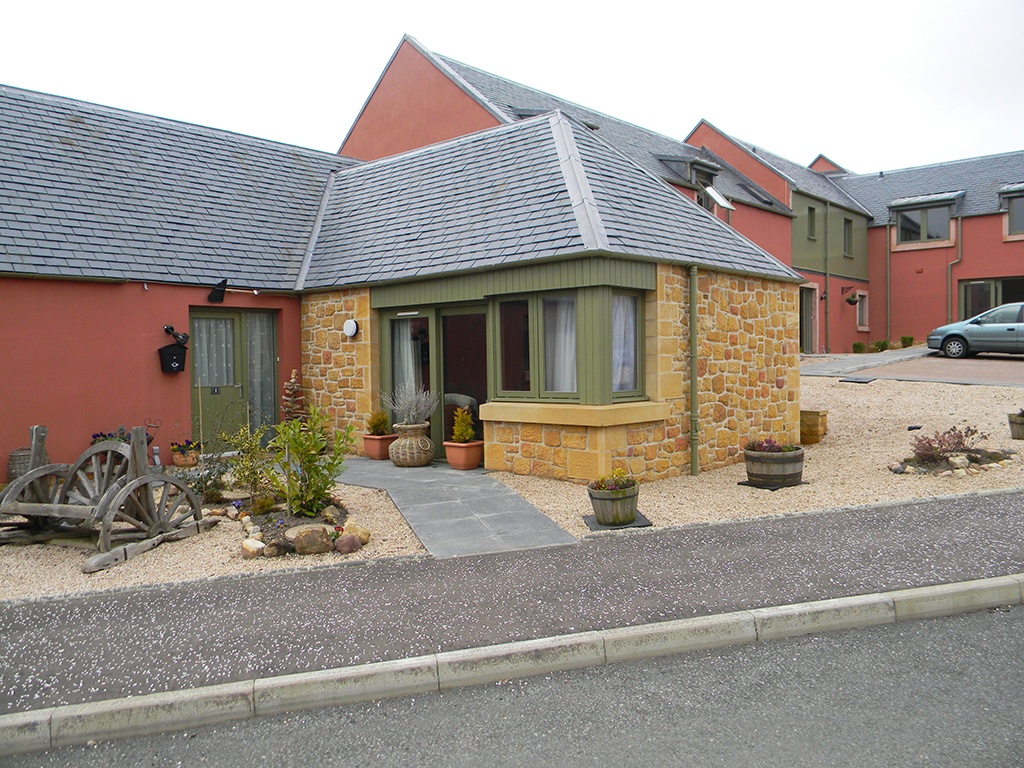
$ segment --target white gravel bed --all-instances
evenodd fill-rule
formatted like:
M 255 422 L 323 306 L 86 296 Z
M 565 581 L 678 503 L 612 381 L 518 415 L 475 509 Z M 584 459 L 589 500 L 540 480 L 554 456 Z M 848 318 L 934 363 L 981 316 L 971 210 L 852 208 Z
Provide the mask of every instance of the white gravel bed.
M 819 444 L 805 447 L 804 485 L 772 491 L 737 485 L 746 478 L 743 462 L 724 468 L 642 485 L 638 509 L 657 527 L 823 509 L 1024 486 L 1024 462 L 962 479 L 892 474 L 887 465 L 910 455 L 912 437 L 971 425 L 992 436 L 981 447 L 1013 448 L 1005 415 L 1024 406 L 1024 389 L 879 380 L 866 384 L 842 383 L 836 378 L 802 377 L 801 408 L 828 410 L 828 433 Z M 58 546 L 0 546 L 0 600 L 56 595 L 240 573 L 338 563 L 348 560 L 427 554 L 385 492 L 341 485 L 339 494 L 356 520 L 373 532 L 371 542 L 355 555 L 328 554 L 245 560 L 241 557 L 242 526 L 225 518 L 213 531 L 182 541 L 164 544 L 108 571 L 86 575 L 78 570 L 90 551 Z M 584 486 L 503 472 L 490 475 L 518 492 L 577 538 L 590 533 L 582 518 L 592 513 Z M 922 431 L 908 432 L 911 425 L 921 425 Z
M 384 491 L 339 485 L 336 493 L 350 511 L 348 519 L 359 523 L 371 531 L 371 541 L 356 553 L 343 555 L 334 552 L 315 555 L 243 559 L 240 547 L 245 535 L 242 525 L 225 517 L 212 530 L 178 542 L 165 543 L 113 568 L 93 574 L 83 574 L 79 567 L 95 551 L 71 546 L 38 545 L 24 546 L 10 545 L 0 546 L 0 600 L 75 593 L 166 582 L 172 582 L 233 574 L 312 566 L 403 555 L 427 554 L 425 549 Z

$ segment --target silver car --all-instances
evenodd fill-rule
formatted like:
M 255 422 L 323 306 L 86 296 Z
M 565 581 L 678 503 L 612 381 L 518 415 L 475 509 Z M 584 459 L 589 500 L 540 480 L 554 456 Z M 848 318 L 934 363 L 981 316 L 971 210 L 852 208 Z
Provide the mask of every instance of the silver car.
M 1024 303 L 1018 302 L 1002 305 L 966 320 L 942 326 L 930 332 L 927 338 L 927 346 L 931 349 L 941 350 L 948 358 L 959 358 L 979 352 L 1024 353 L 1024 324 L 1020 321 Z

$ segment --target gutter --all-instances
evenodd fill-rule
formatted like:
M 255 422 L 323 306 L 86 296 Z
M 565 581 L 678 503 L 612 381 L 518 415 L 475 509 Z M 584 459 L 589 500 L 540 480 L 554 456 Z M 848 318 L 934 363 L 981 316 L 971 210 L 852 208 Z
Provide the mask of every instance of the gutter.
M 829 254 L 830 247 L 829 238 L 829 229 L 830 201 L 824 200 L 826 212 L 824 219 L 824 253 L 825 289 L 824 293 L 825 303 L 825 353 L 831 353 L 830 338 L 830 311 L 831 299 L 829 295 L 830 285 Z
M 890 220 L 885 229 L 886 247 L 886 332 L 886 339 L 891 338 L 891 254 L 892 250 L 891 239 L 892 231 L 891 214 Z
M 697 359 L 698 353 L 698 340 L 697 325 L 698 321 L 697 300 L 697 267 L 694 263 L 689 266 L 689 370 L 690 410 L 690 431 L 689 435 L 690 453 L 690 476 L 697 476 L 699 472 L 699 452 L 698 448 L 699 430 L 699 406 L 698 397 L 699 387 Z

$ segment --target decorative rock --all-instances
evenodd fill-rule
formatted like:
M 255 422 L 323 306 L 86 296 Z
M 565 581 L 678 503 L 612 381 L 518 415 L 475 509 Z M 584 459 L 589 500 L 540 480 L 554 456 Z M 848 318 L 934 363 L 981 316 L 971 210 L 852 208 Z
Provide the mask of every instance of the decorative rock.
M 340 536 L 335 540 L 333 545 L 335 550 L 342 554 L 349 554 L 357 551 L 362 548 L 362 543 L 357 535 L 345 534 Z
M 958 468 L 953 470 L 951 474 L 955 478 L 963 478 L 967 477 L 967 473 L 966 469 L 962 469 Z
M 898 462 L 889 465 L 890 471 L 897 474 L 904 474 L 907 468 L 902 464 Z
M 250 532 L 247 538 L 252 540 L 263 541 L 263 533 L 257 529 L 257 530 Z
M 242 544 L 242 555 L 244 559 L 250 559 L 262 556 L 265 545 L 262 541 L 258 541 L 254 539 L 246 538 Z
M 263 551 L 264 556 L 269 557 L 276 557 L 281 556 L 295 552 L 295 547 L 283 537 L 278 537 L 267 543 Z
M 205 511 L 211 516 L 218 516 L 218 517 L 226 515 L 226 509 L 222 508 L 211 508 Z
M 955 470 L 960 469 L 967 469 L 970 463 L 968 457 L 961 455 L 949 456 L 948 461 L 949 465 Z
M 333 527 L 322 524 L 302 524 L 287 529 L 284 533 L 285 538 L 294 543 L 297 537 L 304 531 L 312 529 L 321 529 L 329 536 L 330 532 L 333 531 Z
M 323 507 L 322 514 L 324 518 L 336 525 L 339 525 L 344 516 L 344 514 L 338 507 L 333 504 Z
M 951 470 L 946 470 L 944 471 L 939 473 L 938 476 L 941 477 L 949 477 L 953 476 L 953 471 Z
M 310 526 L 298 533 L 293 542 L 297 554 L 316 554 L 330 551 L 333 547 L 333 543 L 329 534 L 325 526 Z
M 344 534 L 353 535 L 359 538 L 361 545 L 365 545 L 370 541 L 371 535 L 370 531 L 358 523 L 349 521 L 344 527 Z

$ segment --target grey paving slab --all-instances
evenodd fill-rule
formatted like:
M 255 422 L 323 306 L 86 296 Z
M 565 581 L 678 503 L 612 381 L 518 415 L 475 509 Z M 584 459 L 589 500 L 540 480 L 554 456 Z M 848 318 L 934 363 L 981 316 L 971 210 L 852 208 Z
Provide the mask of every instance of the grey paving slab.
M 459 471 L 438 463 L 423 467 L 397 467 L 391 462 L 353 457 L 346 459 L 345 472 L 338 478 L 342 483 L 385 490 L 428 551 L 437 558 L 562 545 L 575 544 L 576 539 L 508 487 L 489 477 L 481 470 Z
M 809 355 L 801 357 L 800 375 L 833 377 L 844 376 L 861 371 L 891 364 L 914 360 L 934 354 L 934 350 L 921 346 L 904 349 L 889 350 L 877 353 Z

